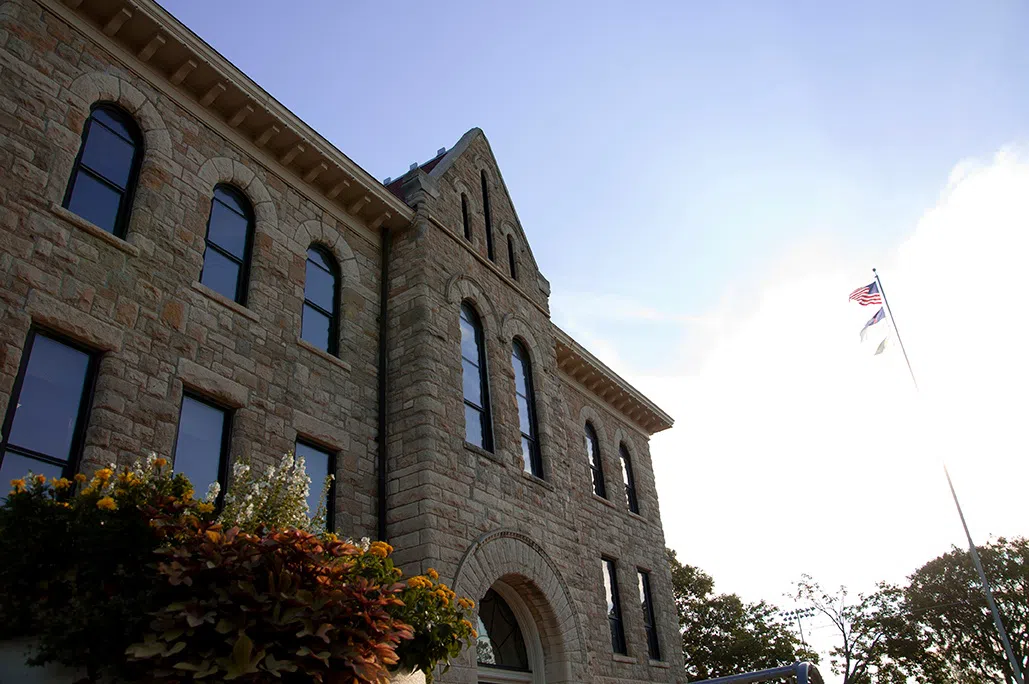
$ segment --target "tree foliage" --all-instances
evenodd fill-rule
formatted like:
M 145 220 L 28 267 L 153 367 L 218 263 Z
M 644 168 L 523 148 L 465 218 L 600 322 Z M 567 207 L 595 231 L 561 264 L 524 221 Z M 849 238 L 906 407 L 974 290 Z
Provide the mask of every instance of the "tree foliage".
M 673 590 L 679 621 L 686 672 L 689 679 L 699 680 L 788 665 L 800 660 L 817 661 L 817 655 L 801 646 L 797 637 L 790 628 L 776 619 L 779 609 L 765 602 L 746 603 L 736 594 L 714 594 L 714 580 L 701 570 L 678 561 L 675 551 L 668 549 L 667 554 L 672 576 Z

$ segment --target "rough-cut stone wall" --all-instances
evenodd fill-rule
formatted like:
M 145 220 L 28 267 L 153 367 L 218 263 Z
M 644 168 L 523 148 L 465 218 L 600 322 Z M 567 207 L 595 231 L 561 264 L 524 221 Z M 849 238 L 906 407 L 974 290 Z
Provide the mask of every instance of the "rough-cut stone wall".
M 411 392 L 392 412 L 391 433 L 393 444 L 405 443 L 391 482 L 402 507 L 391 510 L 391 534 L 400 549 L 417 544 L 420 551 L 408 558 L 410 569 L 436 568 L 476 600 L 498 579 L 515 587 L 533 612 L 546 658 L 546 681 L 679 681 L 681 657 L 647 436 L 558 370 L 553 326 L 547 314 L 548 284 L 537 273 L 526 245 L 519 254 L 517 282 L 510 278 L 506 247 L 497 226 L 505 226 L 525 245 L 513 208 L 485 137 L 479 133 L 456 148 L 459 154 L 436 176 L 419 171 L 404 177 L 407 201 L 422 204 L 418 228 L 401 240 L 394 254 L 391 299 L 410 321 L 395 324 L 403 340 L 393 340 L 391 357 L 398 380 L 410 363 L 425 363 L 426 373 L 406 378 L 407 385 L 396 393 Z M 484 329 L 494 434 L 493 454 L 465 444 L 460 351 L 459 306 L 469 300 L 480 314 Z M 531 356 L 544 472 L 542 480 L 523 471 L 511 353 L 514 338 L 523 341 Z M 615 657 L 611 650 L 600 557 L 617 559 L 629 657 Z M 650 569 L 664 663 L 649 663 L 636 569 Z M 600 435 L 609 500 L 594 496 L 584 448 L 583 426 L 588 416 Z M 625 442 L 633 457 L 642 516 L 628 513 L 618 456 L 618 442 Z M 486 258 L 480 184 L 480 170 L 488 171 L 497 253 L 495 265 Z M 475 682 L 474 655 L 468 652 L 443 681 Z M 473 238 L 470 245 L 464 238 L 459 194 L 470 192 Z M 419 444 L 418 456 L 406 449 L 411 442 Z
M 148 448 L 168 455 L 174 448 L 183 385 L 234 408 L 230 457 L 250 456 L 255 462 L 270 462 L 292 447 L 297 433 L 338 451 L 336 520 L 341 528 L 359 535 L 375 533 L 375 393 L 378 297 L 378 245 L 372 233 L 358 234 L 312 202 L 275 171 L 262 166 L 209 125 L 74 28 L 30 0 L 0 3 L 0 167 L 7 170 L 0 186 L 0 411 L 6 410 L 28 330 L 33 323 L 68 335 L 102 353 L 85 442 L 83 469 L 111 461 L 130 462 Z M 60 207 L 91 104 L 113 101 L 132 115 L 143 131 L 145 152 L 125 241 L 112 237 Z M 228 301 L 198 284 L 213 187 L 226 182 L 240 189 L 255 207 L 256 225 L 246 308 Z M 339 360 L 298 343 L 307 248 L 313 241 L 325 245 L 339 260 L 343 274 Z

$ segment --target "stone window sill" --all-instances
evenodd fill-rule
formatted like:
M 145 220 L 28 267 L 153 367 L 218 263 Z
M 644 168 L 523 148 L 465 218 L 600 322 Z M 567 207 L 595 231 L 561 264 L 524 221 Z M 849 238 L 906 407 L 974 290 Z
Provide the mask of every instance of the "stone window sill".
M 75 227 L 134 257 L 139 255 L 140 251 L 138 247 L 114 235 L 52 201 L 49 208 L 54 215 Z
M 615 504 L 609 500 L 605 498 L 601 497 L 594 492 L 592 496 L 594 500 L 612 509 L 616 509 Z
M 651 667 L 663 669 L 669 669 L 670 666 L 668 662 L 662 661 L 653 660 L 649 660 L 648 663 Z
M 503 467 L 507 467 L 502 459 L 496 454 L 488 451 L 466 441 L 463 444 L 465 450 L 486 458 L 497 463 Z
M 198 281 L 194 281 L 191 286 L 194 291 L 207 298 L 219 304 L 252 321 L 259 322 L 259 316 L 254 312 L 204 285 Z
M 348 373 L 352 370 L 350 364 L 343 360 L 309 343 L 298 336 L 297 339 L 297 344 L 302 348 L 318 356 L 342 369 Z
M 626 512 L 630 517 L 635 519 L 641 522 L 646 523 L 648 522 L 646 518 L 637 513 L 632 512 L 627 510 Z
M 637 659 L 633 657 L 625 655 L 615 653 L 611 656 L 615 662 L 627 664 L 637 664 Z
M 521 472 L 523 478 L 536 485 L 541 486 L 546 489 L 553 492 L 555 490 L 554 486 L 545 480 L 523 470 Z

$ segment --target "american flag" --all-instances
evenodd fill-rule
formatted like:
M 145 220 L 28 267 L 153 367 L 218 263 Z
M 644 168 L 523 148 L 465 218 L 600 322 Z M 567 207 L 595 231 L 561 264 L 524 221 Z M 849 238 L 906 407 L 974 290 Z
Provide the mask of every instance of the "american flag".
M 860 287 L 853 291 L 849 296 L 849 300 L 856 301 L 863 306 L 872 305 L 883 305 L 882 297 L 877 283 L 873 282 L 866 286 Z

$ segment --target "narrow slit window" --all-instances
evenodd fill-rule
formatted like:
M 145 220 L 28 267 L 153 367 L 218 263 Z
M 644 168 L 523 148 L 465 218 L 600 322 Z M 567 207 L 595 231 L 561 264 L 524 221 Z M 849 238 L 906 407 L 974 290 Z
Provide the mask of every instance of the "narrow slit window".
M 173 462 L 175 472 L 186 474 L 197 493 L 206 492 L 212 483 L 217 482 L 221 488 L 220 501 L 224 497 L 227 481 L 227 463 L 229 448 L 231 412 L 199 396 L 187 393 L 183 397 Z
M 607 609 L 612 649 L 614 653 L 626 655 L 627 651 L 619 594 L 615 561 L 605 558 L 601 560 L 607 604 Z
M 494 249 L 493 230 L 490 198 L 488 184 L 488 178 L 484 169 L 481 173 L 481 182 L 483 202 L 483 208 L 485 224 L 485 231 L 487 251 L 487 255 L 490 261 L 496 262 Z
M 587 458 L 590 466 L 592 477 L 593 490 L 596 495 L 602 498 L 606 498 L 606 490 L 602 465 L 598 436 L 592 424 L 588 422 L 585 425 L 585 441 Z
M 491 424 L 489 390 L 487 381 L 485 343 L 481 321 L 473 307 L 467 302 L 461 305 L 460 321 L 461 329 L 461 350 L 466 442 L 492 452 L 493 444 Z
M 471 243 L 472 237 L 472 232 L 468 199 L 466 194 L 462 193 L 461 196 L 461 202 L 464 238 Z
M 507 235 L 507 245 L 509 264 L 510 275 L 512 279 L 517 280 L 518 278 L 516 256 L 514 241 L 512 235 Z
M 245 305 L 248 286 L 249 267 L 254 225 L 254 215 L 249 201 L 236 189 L 226 185 L 217 185 L 214 191 L 205 240 L 205 251 L 201 283 L 232 301 Z
M 539 445 L 537 420 L 530 358 L 527 350 L 520 340 L 515 339 L 512 345 L 512 362 L 515 378 L 516 395 L 519 417 L 519 427 L 521 435 L 521 449 L 525 471 L 539 478 L 543 477 L 542 457 Z
M 661 655 L 659 642 L 656 629 L 656 622 L 652 598 L 649 572 L 642 570 L 638 570 L 639 592 L 648 647 L 648 654 L 650 659 L 656 661 L 661 660 Z
M 335 260 L 323 247 L 313 246 L 309 248 L 306 265 L 305 298 L 303 307 L 301 336 L 303 340 L 332 355 L 338 355 L 338 336 L 339 269 Z
M 629 511 L 638 514 L 640 511 L 639 507 L 632 463 L 630 455 L 627 448 L 624 443 L 620 445 L 620 456 L 622 467 L 626 498 Z
M 142 155 L 143 139 L 138 127 L 132 118 L 115 106 L 100 104 L 93 107 L 84 125 L 82 140 L 63 202 L 65 208 L 101 228 L 119 237 L 125 236 Z
M 5 486 L 0 491 L 0 502 L 5 498 L 7 483 L 25 476 L 28 472 L 49 477 L 70 477 L 76 472 L 81 450 L 97 362 L 96 355 L 33 329 L 29 334 L 0 435 L 0 482 Z

